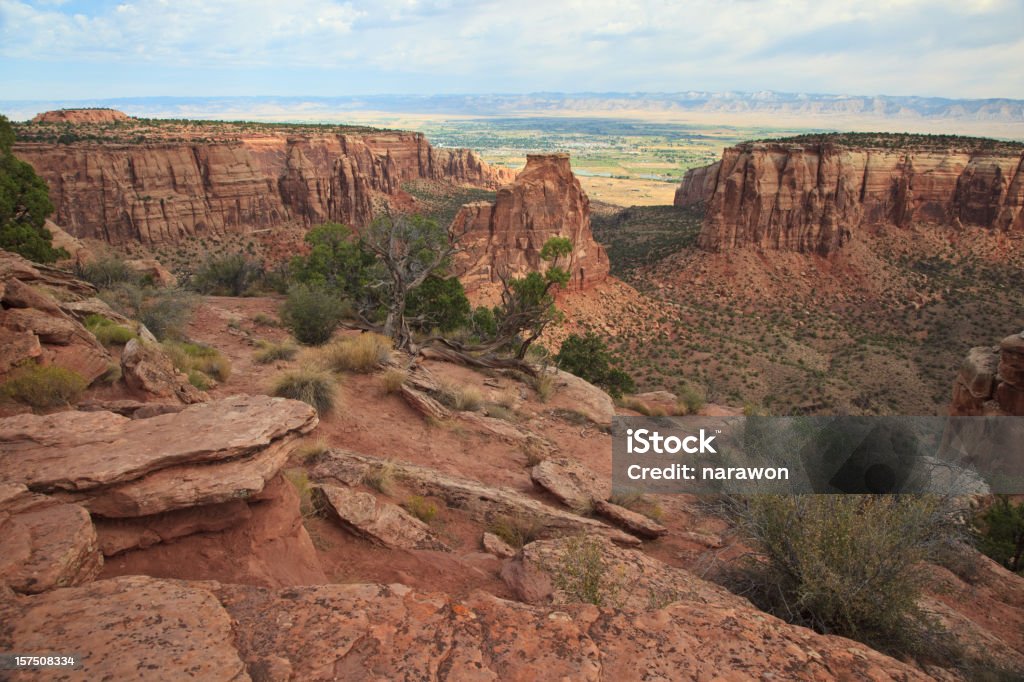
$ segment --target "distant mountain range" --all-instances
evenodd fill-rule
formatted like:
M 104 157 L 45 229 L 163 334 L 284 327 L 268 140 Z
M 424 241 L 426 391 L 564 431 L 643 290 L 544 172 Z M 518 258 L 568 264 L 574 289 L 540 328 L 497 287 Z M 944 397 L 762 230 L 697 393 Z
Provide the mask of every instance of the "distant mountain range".
M 24 120 L 41 111 L 66 107 L 112 107 L 136 116 L 183 118 L 237 118 L 314 120 L 344 112 L 382 112 L 486 116 L 525 113 L 581 113 L 604 114 L 620 112 L 679 113 L 689 112 L 813 116 L 852 116 L 885 120 L 979 121 L 1009 123 L 1024 123 L 1024 100 L 1002 99 L 955 99 L 908 96 L 867 96 L 763 92 L 721 92 L 687 91 L 676 93 L 573 93 L 402 95 L 315 97 L 150 97 L 82 100 L 0 100 L 0 110 L 14 120 Z

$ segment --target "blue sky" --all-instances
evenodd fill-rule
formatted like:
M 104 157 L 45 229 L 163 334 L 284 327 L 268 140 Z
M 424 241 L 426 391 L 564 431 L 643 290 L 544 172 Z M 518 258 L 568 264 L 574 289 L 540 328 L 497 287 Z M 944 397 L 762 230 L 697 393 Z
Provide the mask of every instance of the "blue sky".
M 0 63 L 4 99 L 73 99 L 150 96 L 422 94 L 448 93 L 725 90 L 945 96 L 957 98 L 1024 97 L 1024 0 L 664 0 L 660 1 L 548 0 L 351 0 L 135 0 L 86 2 L 73 0 L 0 0 Z

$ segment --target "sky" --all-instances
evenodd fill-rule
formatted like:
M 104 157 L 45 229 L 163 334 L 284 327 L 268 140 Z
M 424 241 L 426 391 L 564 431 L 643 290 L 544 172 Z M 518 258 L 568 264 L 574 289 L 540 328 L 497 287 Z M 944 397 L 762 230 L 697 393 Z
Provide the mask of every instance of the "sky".
M 1024 98 L 1024 0 L 498 0 L 136 0 L 87 2 L 72 0 L 0 0 L 0 72 L 4 99 L 76 99 L 163 96 L 315 96 L 468 93 L 749 91 L 942 96 L 953 98 Z

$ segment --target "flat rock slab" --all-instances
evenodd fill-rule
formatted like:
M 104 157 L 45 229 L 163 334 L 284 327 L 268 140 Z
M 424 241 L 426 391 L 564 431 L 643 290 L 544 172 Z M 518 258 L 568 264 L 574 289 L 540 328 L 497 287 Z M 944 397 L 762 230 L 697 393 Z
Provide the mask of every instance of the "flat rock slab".
M 60 587 L 67 587 L 90 581 L 99 574 L 104 562 L 98 550 L 97 533 L 86 510 L 78 505 L 60 503 L 48 497 L 29 493 L 22 488 L 22 494 L 6 494 L 0 490 L 0 583 L 6 583 L 18 593 L 37 593 Z M 6 493 L 12 492 L 12 486 L 4 485 Z
M 210 505 L 248 498 L 264 489 L 266 483 L 284 467 L 292 448 L 291 438 L 286 437 L 247 457 L 211 463 L 176 465 L 150 473 L 139 479 L 83 492 L 64 493 L 58 492 L 53 495 L 77 502 L 87 508 L 92 514 L 108 518 L 127 518 L 145 516 L 193 507 Z
M 595 500 L 594 505 L 594 511 L 599 515 L 609 520 L 616 525 L 635 535 L 649 539 L 660 537 L 668 533 L 668 528 L 644 515 L 604 500 Z
M 265 449 L 277 440 L 306 433 L 314 428 L 318 421 L 313 407 L 298 401 L 254 395 L 239 396 L 193 405 L 180 412 L 135 420 L 108 412 L 61 412 L 43 416 L 26 414 L 0 420 L 0 479 L 23 483 L 30 489 L 43 492 L 56 490 L 85 491 L 138 479 L 152 472 L 176 465 L 216 462 L 251 456 Z
M 610 485 L 582 463 L 568 458 L 547 458 L 533 467 L 531 471 L 531 478 L 533 482 L 551 493 L 564 504 L 575 510 L 586 509 L 592 501 L 606 499 L 610 491 Z
M 140 576 L 130 576 L 94 582 L 83 586 L 54 590 L 43 594 L 0 601 L 0 622 L 4 622 L 4 631 L 0 635 L 0 646 L 4 651 L 71 653 L 81 656 L 82 665 L 79 669 L 42 673 L 46 680 L 58 678 L 54 672 L 67 673 L 67 679 L 96 680 L 205 680 L 242 681 L 250 678 L 234 644 L 231 619 L 213 594 L 206 590 L 183 583 Z M 4 672 L 12 680 L 42 680 L 40 671 Z
M 932 679 L 920 671 L 848 639 L 824 636 L 766 615 L 737 597 L 730 603 L 677 602 L 661 609 L 621 611 L 576 604 L 555 609 L 507 601 L 478 591 L 461 600 L 400 585 L 335 584 L 267 590 L 240 585 L 212 586 L 236 624 L 236 644 L 252 675 L 264 679 L 327 680 L 438 680 L 531 682 L 535 680 L 729 680 L 770 679 L 824 682 L 838 679 L 911 682 Z
M 396 549 L 448 549 L 426 524 L 396 505 L 380 501 L 371 494 L 342 487 L 329 485 L 319 485 L 312 489 L 314 502 L 318 508 L 329 510 L 346 529 L 377 544 Z

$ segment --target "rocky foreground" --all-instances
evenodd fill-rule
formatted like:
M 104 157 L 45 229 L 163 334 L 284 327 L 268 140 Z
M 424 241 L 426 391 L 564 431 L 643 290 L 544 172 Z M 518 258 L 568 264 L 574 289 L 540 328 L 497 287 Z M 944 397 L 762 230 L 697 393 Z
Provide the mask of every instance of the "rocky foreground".
M 786 625 L 718 587 L 639 553 L 608 544 L 604 551 L 624 589 L 623 600 L 610 609 L 568 603 L 552 587 L 544 567 L 567 549 L 564 538 L 531 543 L 502 569 L 522 603 L 478 592 L 461 599 L 395 584 L 327 584 L 299 516 L 296 498 L 273 493 L 288 445 L 317 424 L 311 409 L 301 403 L 254 396 L 211 401 L 170 414 L 133 420 L 107 412 L 61 412 L 47 416 L 24 415 L 0 421 L 0 457 L 3 591 L 0 642 L 4 650 L 73 652 L 83 657 L 79 670 L 41 676 L 68 679 L 346 679 L 370 676 L 386 679 L 599 679 L 747 677 L 770 669 L 778 679 L 830 679 L 843 674 L 872 679 L 926 679 L 922 673 L 853 642 Z M 136 555 L 193 534 L 217 535 L 216 543 L 231 543 L 239 570 L 233 581 L 159 579 L 142 575 L 103 578 L 103 560 L 134 549 Z M 481 504 L 539 504 L 510 491 L 487 493 L 486 486 L 421 472 L 439 494 L 455 494 L 461 487 Z M 323 460 L 325 489 L 345 515 L 348 485 L 329 474 L 382 462 L 337 452 Z M 395 547 L 418 521 L 398 516 L 383 527 L 360 515 L 347 517 L 354 531 L 380 533 L 379 541 Z M 273 505 L 284 524 L 268 527 L 257 519 Z M 40 679 L 38 672 L 23 672 L 10 679 Z M 195 559 L 199 569 L 209 558 L 203 551 Z M 601 524 L 576 516 L 579 524 Z

